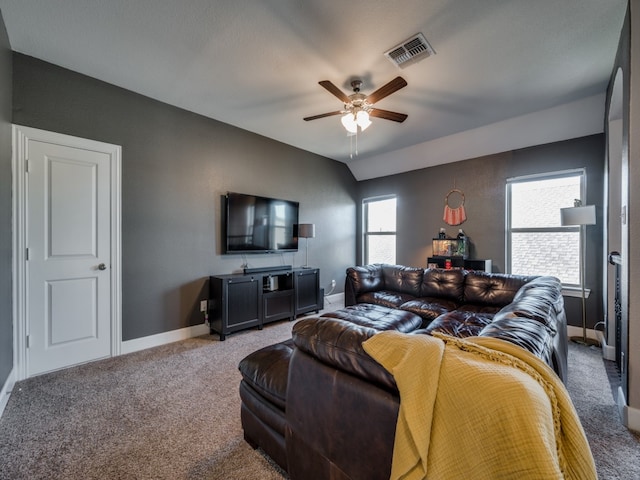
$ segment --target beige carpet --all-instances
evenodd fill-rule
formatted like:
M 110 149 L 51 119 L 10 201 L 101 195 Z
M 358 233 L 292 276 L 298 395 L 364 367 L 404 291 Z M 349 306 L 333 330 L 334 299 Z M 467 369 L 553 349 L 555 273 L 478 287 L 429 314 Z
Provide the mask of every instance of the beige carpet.
M 229 336 L 221 343 L 216 336 L 200 337 L 29 379 L 16 385 L 0 422 L 0 479 L 26 479 L 218 479 L 222 480 L 279 479 L 284 477 L 260 453 L 253 450 L 244 442 L 239 418 L 240 406 L 238 387 L 240 376 L 237 366 L 240 360 L 252 351 L 290 336 L 292 323 L 282 322 L 259 330 L 251 330 Z
M 225 342 L 218 341 L 217 336 L 205 336 L 73 368 L 23 381 L 16 385 L 0 423 L 0 479 L 185 479 L 266 480 L 283 478 L 281 472 L 258 451 L 253 450 L 243 441 L 239 415 L 238 383 L 241 379 L 236 365 L 247 354 L 261 347 L 290 337 L 292 322 L 281 322 L 265 327 L 263 331 L 252 330 L 228 336 Z M 603 362 L 597 352 L 573 344 L 570 348 L 569 388 L 588 435 L 601 479 L 640 479 L 640 444 L 637 438 L 620 425 Z

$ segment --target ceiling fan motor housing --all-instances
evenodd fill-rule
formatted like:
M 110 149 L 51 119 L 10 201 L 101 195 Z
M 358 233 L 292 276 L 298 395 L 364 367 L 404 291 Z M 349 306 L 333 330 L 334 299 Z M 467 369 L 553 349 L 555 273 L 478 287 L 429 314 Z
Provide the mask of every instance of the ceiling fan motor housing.
M 367 96 L 361 93 L 357 92 L 356 93 L 349 95 L 350 102 L 344 104 L 346 111 L 361 110 L 366 110 L 371 108 L 371 106 L 366 100 Z

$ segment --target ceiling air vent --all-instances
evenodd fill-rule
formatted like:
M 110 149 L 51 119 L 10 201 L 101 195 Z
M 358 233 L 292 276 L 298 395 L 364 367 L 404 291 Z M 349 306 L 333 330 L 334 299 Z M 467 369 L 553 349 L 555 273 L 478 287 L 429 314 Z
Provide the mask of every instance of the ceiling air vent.
M 403 68 L 425 58 L 428 58 L 436 53 L 422 33 L 419 33 L 406 40 L 399 45 L 391 49 L 383 54 L 395 65 Z

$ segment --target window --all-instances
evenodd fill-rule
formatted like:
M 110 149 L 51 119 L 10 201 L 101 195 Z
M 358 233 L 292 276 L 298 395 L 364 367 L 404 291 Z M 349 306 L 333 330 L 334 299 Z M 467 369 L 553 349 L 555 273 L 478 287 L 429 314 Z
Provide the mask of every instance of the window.
M 376 198 L 367 199 L 363 200 L 363 220 L 364 242 L 364 264 L 379 263 L 396 264 L 396 196 L 392 197 Z
M 507 180 L 507 217 L 506 224 L 507 242 L 507 257 L 506 262 L 509 273 L 528 275 L 552 275 L 558 277 L 566 286 L 580 286 L 580 249 L 581 245 L 580 230 L 578 226 L 562 227 L 560 217 L 560 209 L 574 206 L 574 199 L 582 200 L 584 196 L 585 176 L 584 170 L 575 170 L 567 172 L 515 178 Z

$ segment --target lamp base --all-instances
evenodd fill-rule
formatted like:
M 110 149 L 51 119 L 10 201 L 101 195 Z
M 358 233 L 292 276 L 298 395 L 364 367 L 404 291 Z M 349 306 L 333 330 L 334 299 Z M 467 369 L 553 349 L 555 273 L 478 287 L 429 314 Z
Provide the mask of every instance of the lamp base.
M 580 336 L 576 336 L 574 337 L 570 337 L 570 341 L 574 342 L 575 343 L 587 346 L 595 346 L 599 347 L 601 346 L 600 342 L 594 339 L 586 337 Z

